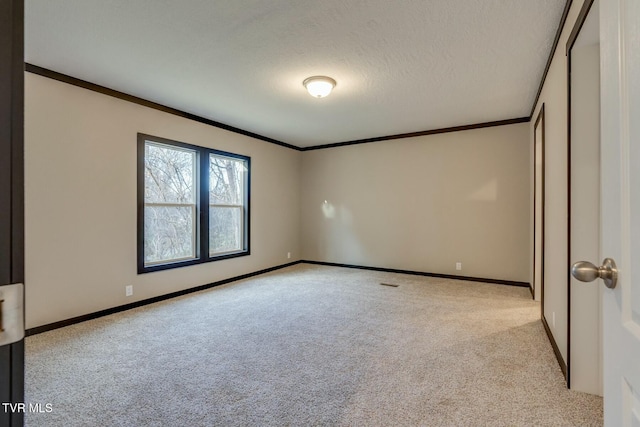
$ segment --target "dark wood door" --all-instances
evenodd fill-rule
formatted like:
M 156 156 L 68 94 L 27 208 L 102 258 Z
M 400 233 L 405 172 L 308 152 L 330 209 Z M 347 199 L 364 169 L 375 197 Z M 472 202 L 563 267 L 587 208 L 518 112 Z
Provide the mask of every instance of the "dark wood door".
M 24 0 L 0 0 L 0 299 L 2 318 L 0 325 L 0 343 L 14 340 L 16 335 L 15 318 L 15 300 L 16 289 L 19 289 L 19 297 L 23 300 L 24 294 L 23 288 L 9 285 L 24 282 L 24 163 L 23 159 L 24 91 Z M 24 338 L 24 313 L 20 310 L 20 330 L 17 341 L 0 346 L 0 426 L 23 426 L 25 406 L 20 404 L 24 402 Z

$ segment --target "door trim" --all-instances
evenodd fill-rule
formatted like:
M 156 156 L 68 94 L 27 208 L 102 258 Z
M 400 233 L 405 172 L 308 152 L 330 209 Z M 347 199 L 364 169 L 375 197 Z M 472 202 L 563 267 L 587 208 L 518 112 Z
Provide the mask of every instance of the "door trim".
M 540 220 L 541 232 L 540 247 L 540 319 L 548 338 L 565 380 L 567 379 L 567 365 L 562 357 L 562 355 L 544 314 L 544 261 L 545 253 L 544 249 L 545 239 L 545 201 L 546 197 L 545 190 L 546 186 L 545 179 L 545 160 L 546 156 L 545 151 L 545 104 L 543 103 L 535 122 L 533 138 L 534 142 L 533 147 L 534 152 L 533 165 L 533 201 L 533 225 L 534 229 L 533 234 L 533 282 L 535 287 L 535 267 L 536 260 L 535 256 L 536 252 L 535 240 L 536 230 L 536 217 L 535 213 L 536 209 L 536 191 L 537 177 L 535 165 L 535 155 L 537 142 L 536 137 L 538 126 L 542 125 L 542 136 L 540 142 L 542 150 L 541 157 L 542 157 L 541 184 L 541 207 L 542 217 Z
M 544 248 L 545 214 L 545 104 L 543 103 L 534 124 L 533 168 L 533 194 L 534 198 L 533 211 L 533 266 L 531 290 L 533 299 L 535 299 L 536 267 L 536 232 L 538 231 L 536 227 L 536 204 L 537 178 L 536 159 L 537 145 L 540 144 L 541 150 L 541 180 L 540 199 L 541 207 L 540 230 L 541 235 L 540 250 L 540 261 L 541 265 L 540 284 L 541 316 L 544 319 L 544 257 L 545 253 Z M 537 131 L 539 126 L 541 126 L 541 137 L 539 142 L 537 139 Z
M 0 56 L 0 83 L 2 87 L 0 98 L 0 174 L 0 196 L 2 200 L 0 211 L 0 234 L 2 238 L 0 245 L 0 285 L 24 282 L 24 46 L 24 0 L 8 0 L 0 2 L 0 31 L 1 35 Z M 5 402 L 20 403 L 24 401 L 24 338 L 14 343 L 0 346 L 0 401 Z M 13 412 L 4 408 L 0 413 L 0 425 L 22 426 L 24 421 L 24 413 L 19 411 Z

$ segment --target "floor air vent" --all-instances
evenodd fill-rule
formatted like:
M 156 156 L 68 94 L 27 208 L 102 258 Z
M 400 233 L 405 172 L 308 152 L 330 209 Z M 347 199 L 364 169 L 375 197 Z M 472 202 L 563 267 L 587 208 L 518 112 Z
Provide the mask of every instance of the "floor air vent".
M 380 285 L 385 286 L 392 287 L 396 288 L 394 287 L 399 287 L 399 285 L 395 284 L 384 283 L 380 283 Z

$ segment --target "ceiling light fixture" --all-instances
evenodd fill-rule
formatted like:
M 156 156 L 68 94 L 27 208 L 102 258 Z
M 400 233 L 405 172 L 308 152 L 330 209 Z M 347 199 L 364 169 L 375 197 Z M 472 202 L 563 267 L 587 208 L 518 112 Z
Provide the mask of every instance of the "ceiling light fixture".
M 315 76 L 305 79 L 303 82 L 304 87 L 306 88 L 310 95 L 314 97 L 321 98 L 325 97 L 330 94 L 332 90 L 336 85 L 336 81 L 330 77 L 322 76 Z

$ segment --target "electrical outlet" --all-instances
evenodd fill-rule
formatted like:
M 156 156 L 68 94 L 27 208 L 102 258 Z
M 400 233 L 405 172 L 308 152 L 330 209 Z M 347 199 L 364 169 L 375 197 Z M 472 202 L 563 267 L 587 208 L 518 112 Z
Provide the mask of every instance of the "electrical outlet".
M 457 262 L 456 265 L 456 270 L 462 270 L 462 264 L 461 262 Z
M 291 258 L 291 254 L 289 251 L 287 254 L 287 258 L 290 259 Z
M 125 295 L 128 296 L 132 296 L 133 294 L 133 287 L 132 285 L 129 285 L 125 286 Z
M 552 325 L 555 330 L 555 312 L 552 312 Z

